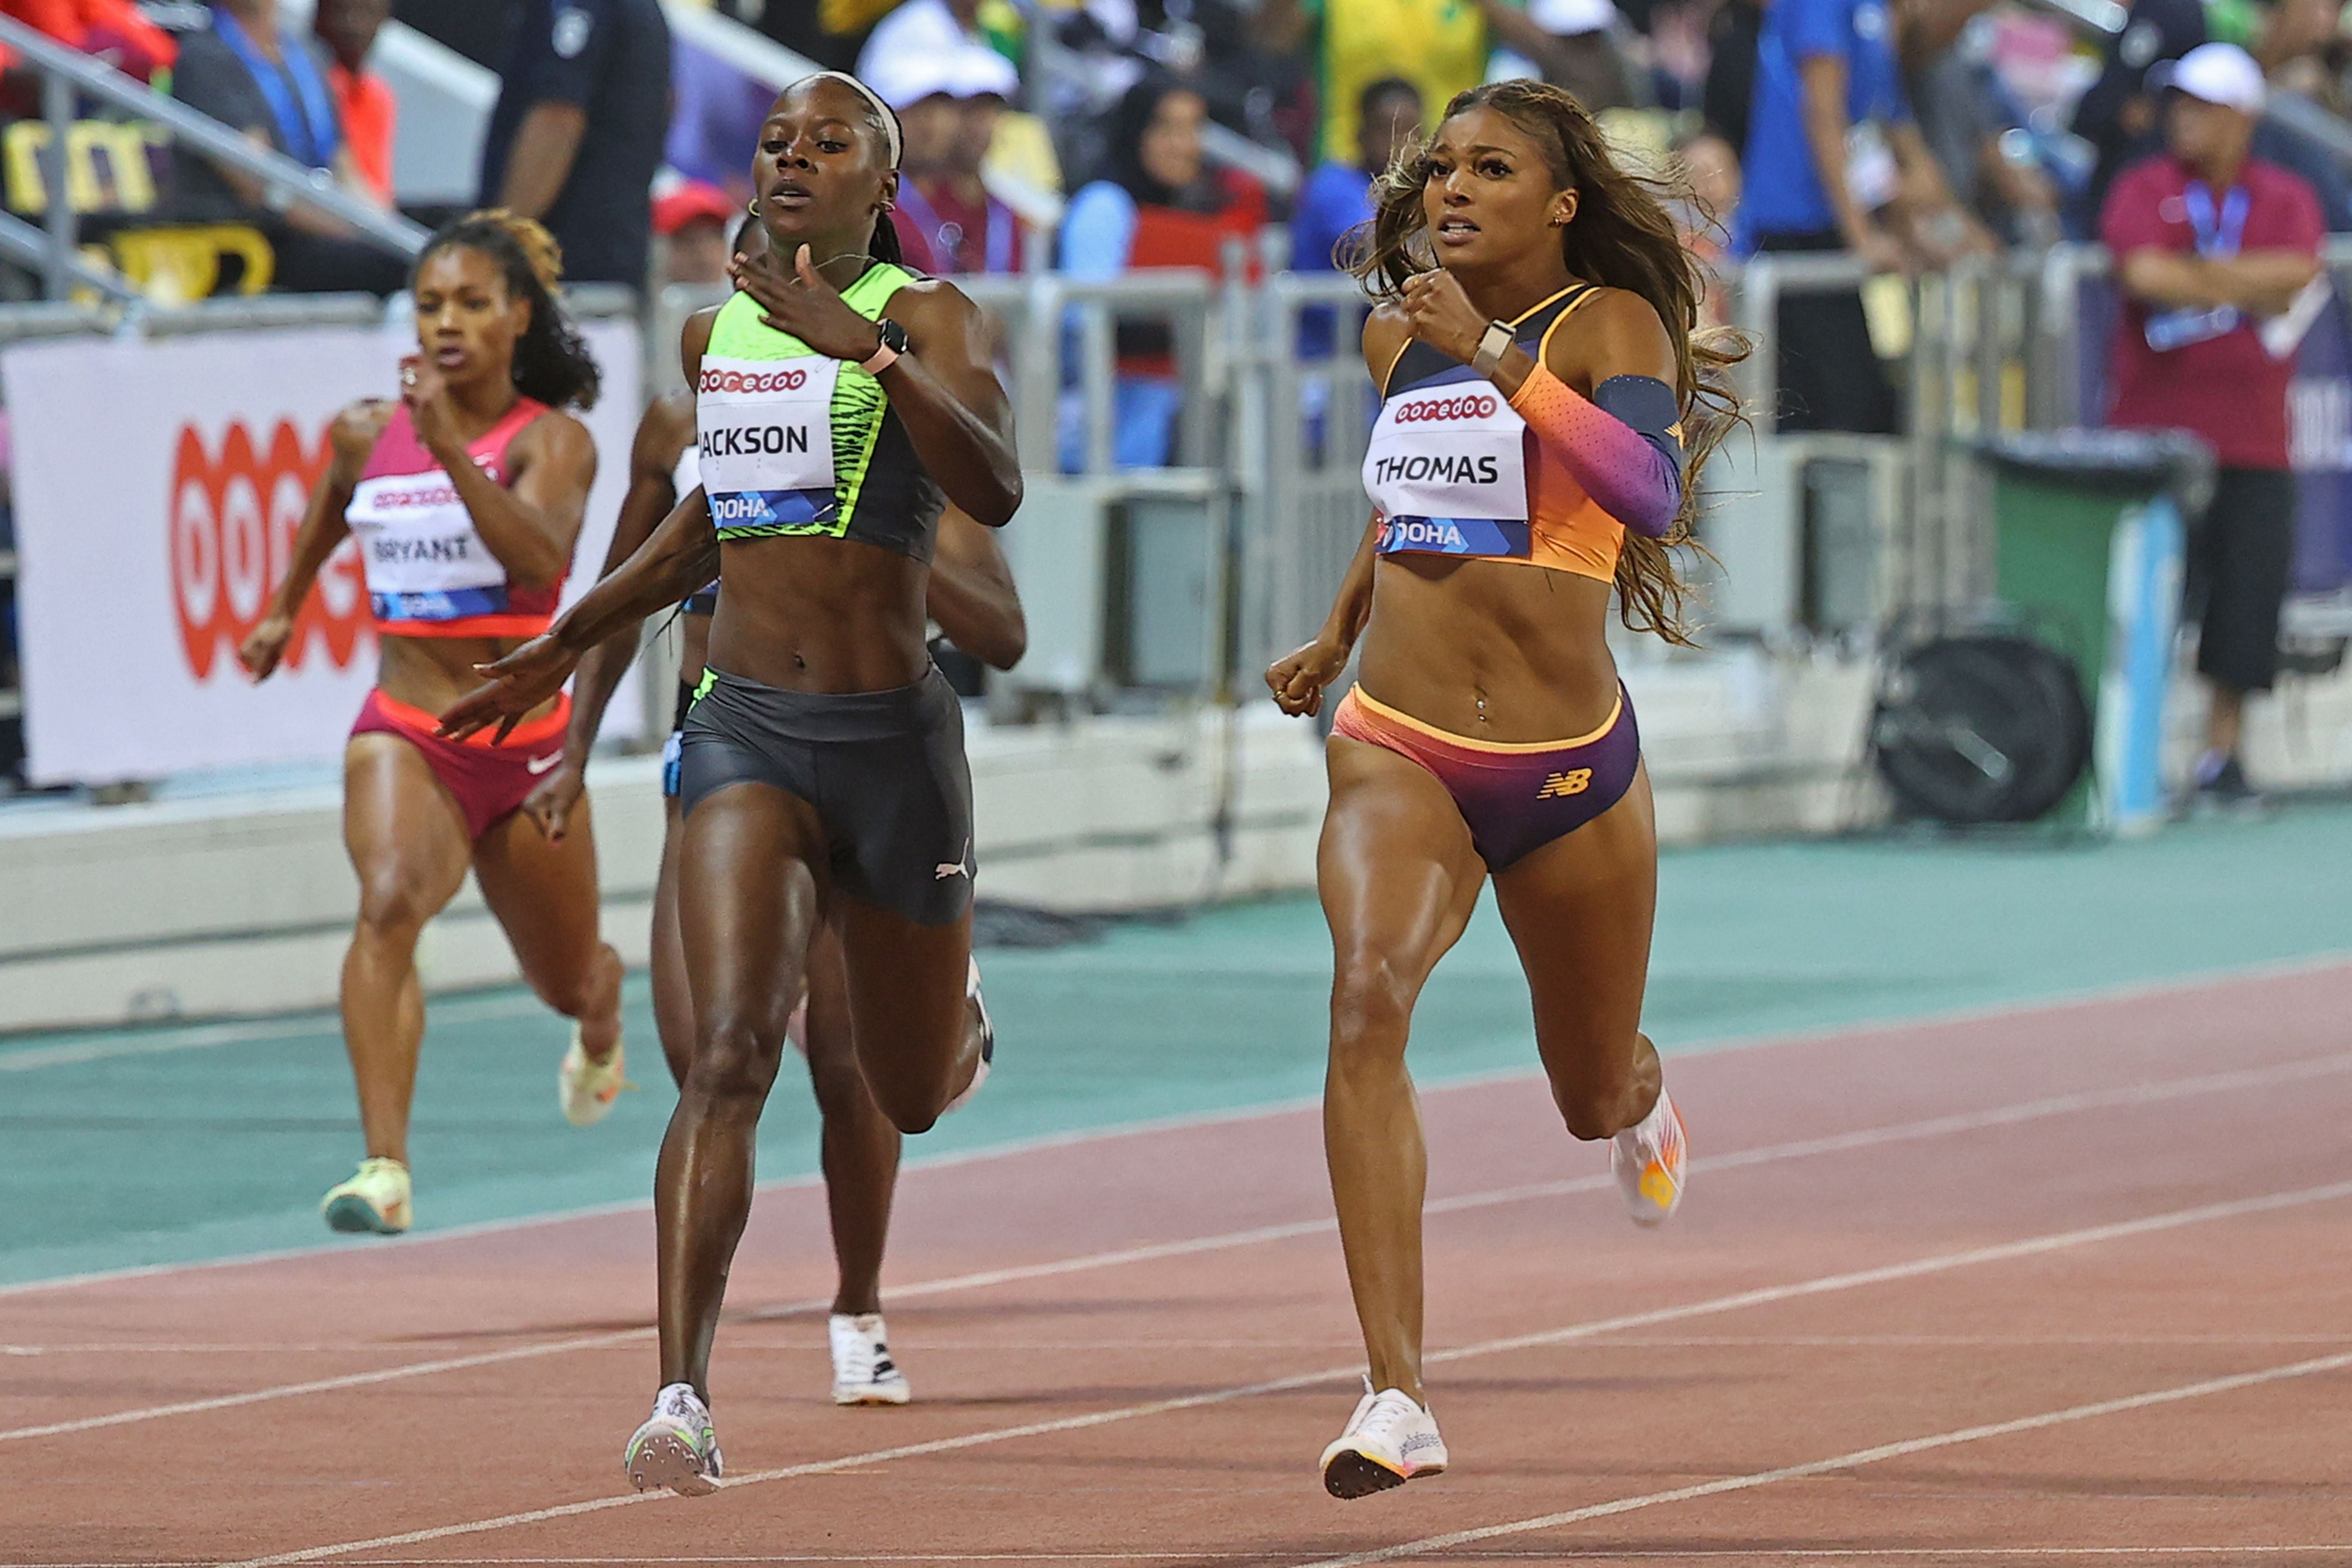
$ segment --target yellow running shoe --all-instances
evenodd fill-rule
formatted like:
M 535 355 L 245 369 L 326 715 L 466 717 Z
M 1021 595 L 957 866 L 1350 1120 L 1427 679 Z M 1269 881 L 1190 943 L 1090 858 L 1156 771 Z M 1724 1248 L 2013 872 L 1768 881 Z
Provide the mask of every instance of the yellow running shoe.
M 412 1224 L 412 1189 L 409 1171 L 402 1162 L 385 1157 L 364 1158 L 352 1178 L 331 1189 L 320 1203 L 321 1214 L 331 1227 L 338 1232 L 394 1235 L 406 1232 Z
M 617 1040 L 609 1060 L 601 1064 L 592 1061 L 585 1053 L 579 1026 L 575 1023 L 569 1048 L 559 1070 L 559 1101 L 563 1116 L 572 1125 L 585 1127 L 600 1121 L 611 1110 L 621 1091 L 637 1087 L 625 1080 L 624 1046 Z

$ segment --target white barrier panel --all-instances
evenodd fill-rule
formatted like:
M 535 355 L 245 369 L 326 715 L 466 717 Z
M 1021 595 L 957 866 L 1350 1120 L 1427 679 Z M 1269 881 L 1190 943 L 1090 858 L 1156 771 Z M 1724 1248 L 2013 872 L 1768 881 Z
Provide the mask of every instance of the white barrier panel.
M 394 390 L 399 359 L 415 342 L 404 321 L 396 327 L 209 334 L 157 341 L 86 338 L 20 344 L 0 355 L 11 420 L 27 767 L 36 783 L 107 783 L 197 769 L 335 757 L 375 673 L 375 650 L 358 558 L 348 541 L 321 574 L 279 673 L 257 689 L 234 657 L 285 564 L 311 488 L 327 463 L 327 432 L 335 412 L 354 399 Z M 633 323 L 598 320 L 583 328 L 605 374 L 600 405 L 586 417 L 602 459 L 565 594 L 567 604 L 594 581 L 626 488 L 631 441 L 641 405 L 639 345 Z M 641 733 L 644 715 L 626 701 L 614 705 L 606 733 Z

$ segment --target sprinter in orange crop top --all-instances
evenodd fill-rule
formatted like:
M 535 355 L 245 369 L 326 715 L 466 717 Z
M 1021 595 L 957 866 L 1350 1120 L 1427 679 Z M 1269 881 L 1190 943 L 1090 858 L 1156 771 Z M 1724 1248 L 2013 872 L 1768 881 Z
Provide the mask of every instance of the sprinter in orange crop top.
M 1357 271 L 1380 303 L 1364 333 L 1364 353 L 1385 397 L 1364 466 L 1375 514 L 1323 631 L 1266 674 L 1286 712 L 1316 713 L 1361 638 L 1360 682 L 1339 703 L 1328 749 L 1330 795 L 1318 870 L 1336 955 L 1324 1127 L 1341 1239 L 1370 1362 L 1367 1394 L 1321 1460 L 1327 1490 L 1351 1499 L 1443 1471 L 1449 1462 L 1421 1381 L 1421 1200 L 1426 1163 L 1404 1054 L 1412 1010 L 1428 973 L 1461 934 L 1489 877 L 1533 992 L 1536 1047 L 1570 1132 L 1610 1142 L 1620 1187 L 1637 1223 L 1661 1223 L 1681 1199 L 1684 1133 L 1640 1022 L 1655 893 L 1655 827 L 1633 715 L 1602 633 L 1613 588 L 1629 626 L 1683 641 L 1670 546 L 1687 537 L 1686 483 L 1734 411 L 1719 373 L 1737 356 L 1697 334 L 1698 277 L 1668 214 L 1644 184 L 1615 166 L 1593 121 L 1560 89 L 1511 80 L 1456 97 L 1429 144 L 1408 152 L 1381 181 Z
M 535 992 L 575 1025 L 557 1083 L 562 1111 L 576 1125 L 601 1120 L 622 1088 L 619 957 L 600 937 L 594 847 L 583 804 L 561 842 L 545 836 L 517 809 L 563 752 L 568 700 L 558 696 L 502 737 L 459 744 L 434 735 L 440 715 L 478 679 L 474 669 L 546 628 L 555 610 L 596 468 L 588 430 L 562 408 L 593 403 L 599 371 L 551 293 L 561 268 L 555 243 L 538 224 L 492 211 L 445 227 L 421 254 L 412 276 L 419 351 L 403 363 L 400 400 L 354 404 L 335 422 L 329 466 L 309 504 L 285 577 L 239 656 L 257 681 L 269 678 L 294 635 L 320 568 L 348 535 L 359 545 L 380 652 L 379 675 L 346 745 L 345 838 L 361 886 L 360 913 L 341 973 L 341 1009 L 364 1129 L 365 1155 L 355 1176 L 327 1193 L 321 1212 L 334 1229 L 396 1234 L 413 1221 L 406 1135 L 425 1016 L 414 953 L 421 927 L 459 890 L 470 868 Z

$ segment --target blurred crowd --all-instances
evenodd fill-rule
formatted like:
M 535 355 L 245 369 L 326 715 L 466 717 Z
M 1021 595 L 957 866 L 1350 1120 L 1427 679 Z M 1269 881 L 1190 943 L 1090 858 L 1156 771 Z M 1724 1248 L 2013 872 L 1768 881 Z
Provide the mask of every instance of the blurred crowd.
M 2246 346 L 2312 312 L 2304 271 L 2323 231 L 2352 230 L 2352 47 L 2340 0 L 0 0 L 0 15 L 104 62 L 304 167 L 358 205 L 429 223 L 479 204 L 541 218 L 561 240 L 572 282 L 719 284 L 748 190 L 749 150 L 773 87 L 684 13 L 715 10 L 814 63 L 860 74 L 904 121 L 904 181 L 894 219 L 910 263 L 938 275 L 1053 268 L 1091 280 L 1141 268 L 1341 267 L 1349 231 L 1368 217 L 1373 177 L 1464 89 L 1504 76 L 1538 76 L 1575 92 L 1626 156 L 1672 182 L 1687 243 L 1711 262 L 1763 254 L 1850 253 L 1878 273 L 1917 273 L 1972 254 L 2105 238 L 2126 300 L 2109 414 L 2200 428 L 2232 468 L 2284 468 L 2284 355 Z M 67 180 L 84 246 L 153 298 L 278 289 L 394 291 L 404 265 L 348 220 L 291 203 L 234 162 L 169 145 L 131 107 L 83 99 Z M 1902 416 L 1859 289 L 1784 292 L 1776 330 L 1781 427 L 1895 432 Z M 399 99 L 375 58 L 393 19 L 495 71 L 499 86 L 469 188 L 433 205 L 404 199 Z M 1127 466 L 1168 462 L 1179 400 L 1165 328 L 1120 324 L 1115 460 Z M 40 78 L 17 53 L 0 47 L 0 123 L 9 208 L 37 222 L 50 196 Z M 2196 357 L 2212 406 L 2158 396 Z M 1339 353 L 1335 321 L 1309 319 L 1302 353 Z M 0 268 L 0 292 L 37 293 L 34 270 Z M 2257 430 L 2230 397 L 2259 381 Z M 2125 245 L 2179 262 L 2130 266 Z
M 2273 85 L 2335 115 L 2352 108 L 2352 51 L 2335 0 L 698 0 L 822 66 L 858 71 L 907 119 L 909 199 L 900 216 L 910 255 L 942 273 L 1061 266 L 1091 277 L 1130 266 L 1213 264 L 1227 237 L 1286 227 L 1293 267 L 1329 267 L 1338 237 L 1363 215 L 1370 172 L 1457 91 L 1501 75 L 1539 76 L 1574 90 L 1626 146 L 1674 163 L 1691 187 L 1688 232 L 1702 251 L 1852 249 L 1883 268 L 1931 267 L 1968 251 L 2096 237 L 2101 200 L 2119 168 L 2156 148 L 2161 131 L 2152 72 L 2208 41 L 2244 47 Z M 719 201 L 742 195 L 745 136 L 764 108 L 764 89 L 728 61 L 676 43 L 659 0 L 0 0 L 0 12 L 103 59 L 326 174 L 357 199 L 394 205 L 397 104 L 369 58 L 390 15 L 498 70 L 503 88 L 481 156 L 478 198 L 545 217 L 565 243 L 575 278 L 626 282 L 706 272 Z M 330 219 L 270 203 L 249 176 L 200 158 L 179 157 L 151 217 L 184 224 L 247 223 L 269 239 L 278 287 L 382 289 L 391 282 L 382 258 Z M 2312 184 L 2330 229 L 2352 228 L 2352 184 L 2323 142 L 2273 123 L 2262 128 L 2257 153 Z M 0 57 L 0 109 L 36 113 L 37 81 Z M 669 263 L 653 241 L 698 225 Z

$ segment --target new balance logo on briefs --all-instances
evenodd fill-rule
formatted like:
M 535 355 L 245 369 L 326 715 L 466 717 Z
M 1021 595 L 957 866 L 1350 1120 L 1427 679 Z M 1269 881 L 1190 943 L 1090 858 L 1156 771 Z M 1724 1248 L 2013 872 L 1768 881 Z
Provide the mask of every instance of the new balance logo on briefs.
M 561 762 L 562 753 L 559 751 L 541 757 L 526 759 L 524 765 L 530 773 L 536 775 L 547 773 Z
M 1567 797 L 1580 794 L 1588 788 L 1591 778 L 1591 769 L 1584 768 L 1564 773 L 1551 773 L 1536 795 L 1538 800 Z

